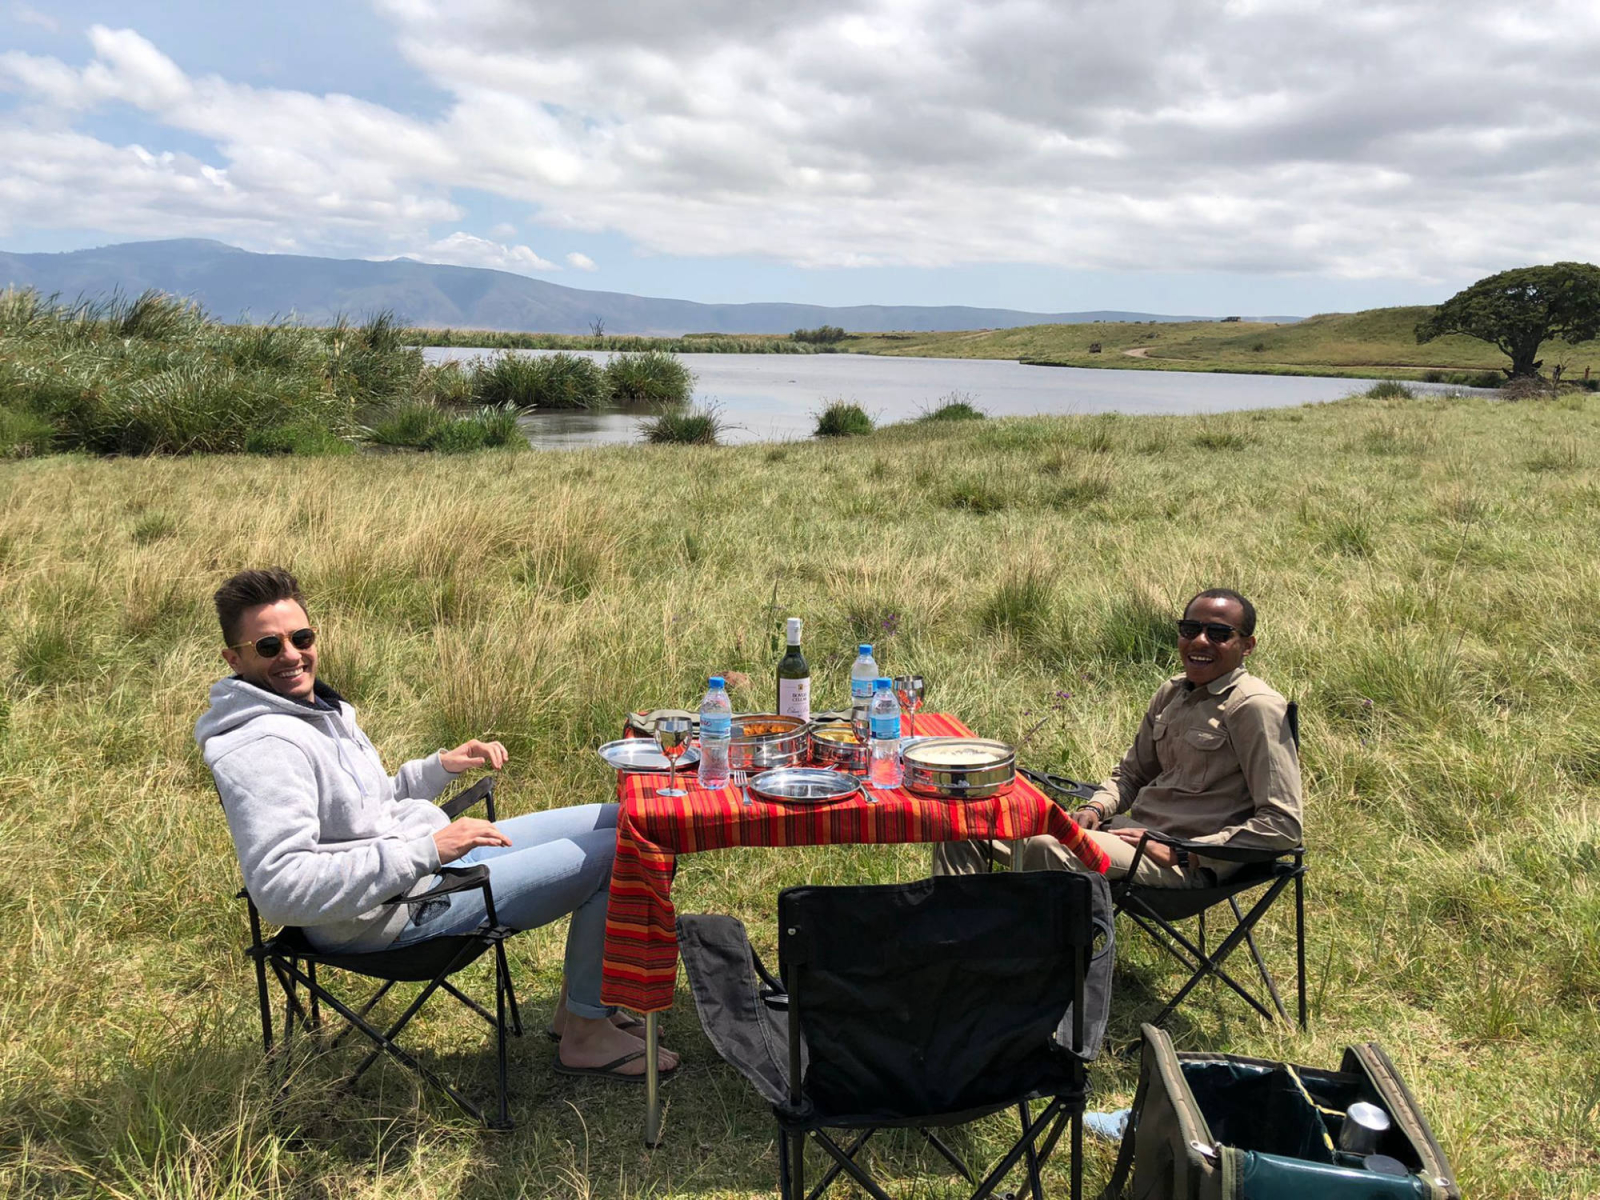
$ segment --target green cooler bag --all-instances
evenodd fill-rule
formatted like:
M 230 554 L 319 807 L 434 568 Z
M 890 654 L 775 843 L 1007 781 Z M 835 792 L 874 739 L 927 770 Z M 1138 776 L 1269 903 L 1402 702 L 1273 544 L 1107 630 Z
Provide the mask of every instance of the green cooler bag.
M 1143 1200 L 1460 1200 L 1460 1193 L 1445 1157 L 1408 1088 L 1383 1050 L 1375 1042 L 1348 1047 L 1337 1072 L 1239 1056 L 1176 1052 L 1166 1032 L 1145 1024 L 1141 1076 L 1113 1179 L 1101 1196 L 1109 1200 L 1122 1195 L 1132 1167 L 1131 1197 Z M 1391 1124 L 1376 1148 L 1376 1153 L 1399 1163 L 1406 1174 L 1382 1174 L 1364 1157 L 1337 1148 L 1346 1108 L 1359 1100 L 1375 1104 L 1388 1114 Z

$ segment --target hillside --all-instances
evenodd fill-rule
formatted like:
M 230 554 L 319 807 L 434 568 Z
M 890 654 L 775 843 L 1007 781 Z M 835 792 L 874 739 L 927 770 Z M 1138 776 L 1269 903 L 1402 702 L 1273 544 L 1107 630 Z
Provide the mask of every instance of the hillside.
M 1420 376 L 1431 370 L 1474 373 L 1501 369 L 1508 361 L 1495 345 L 1473 338 L 1455 335 L 1418 345 L 1413 330 L 1432 310 L 1425 305 L 1317 315 L 1295 323 L 1241 322 L 1102 322 L 946 333 L 890 333 L 848 338 L 839 348 L 860 353 L 944 357 L 1017 359 L 1045 364 L 1093 367 L 1291 373 Z M 1586 369 L 1600 373 L 1600 342 L 1573 346 L 1557 341 L 1542 348 L 1546 371 L 1564 362 L 1566 379 L 1580 379 Z M 1089 352 L 1093 343 L 1101 344 L 1100 354 Z
M 0 286 L 29 287 L 67 299 L 104 296 L 115 291 L 131 296 L 153 288 L 194 299 L 219 319 L 263 321 L 290 315 L 310 324 L 328 324 L 341 314 L 357 319 L 388 309 L 406 326 L 587 335 L 596 321 L 603 321 L 607 333 L 676 336 L 687 333 L 786 334 L 796 329 L 832 325 L 848 330 L 959 330 L 1098 320 L 1191 320 L 1121 311 L 1040 313 L 962 306 L 825 306 L 779 303 L 709 304 L 572 288 L 501 271 L 429 264 L 409 260 L 371 261 L 250 253 L 216 241 L 187 239 L 124 244 L 60 254 L 0 254 Z

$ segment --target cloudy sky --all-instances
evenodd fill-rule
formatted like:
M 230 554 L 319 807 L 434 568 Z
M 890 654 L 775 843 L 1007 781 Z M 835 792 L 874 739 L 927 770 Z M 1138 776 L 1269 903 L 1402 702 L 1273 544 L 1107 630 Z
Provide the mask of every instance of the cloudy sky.
M 1416 2 L 973 0 L 285 0 L 245 6 L 182 0 L 0 0 L 0 250 L 51 251 L 137 239 L 205 235 L 253 250 L 426 260 L 495 267 L 577 286 L 710 301 L 791 300 L 824 303 L 967 303 L 1041 310 L 1120 308 L 1217 315 L 1314 312 L 1439 300 L 1485 273 L 1534 262 L 1600 259 L 1600 5 L 1593 3 Z

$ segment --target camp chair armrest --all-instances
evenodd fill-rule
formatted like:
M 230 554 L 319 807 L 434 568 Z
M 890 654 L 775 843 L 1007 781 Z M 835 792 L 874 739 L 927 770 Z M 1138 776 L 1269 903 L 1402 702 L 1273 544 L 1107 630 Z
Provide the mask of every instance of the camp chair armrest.
M 1131 880 L 1143 857 L 1146 843 L 1153 841 L 1188 852 L 1189 854 L 1218 861 L 1234 862 L 1243 864 L 1272 862 L 1290 856 L 1298 858 L 1304 855 L 1303 845 L 1287 849 L 1217 845 L 1192 841 L 1147 829 L 1141 838 L 1127 872 L 1127 877 Z
M 383 902 L 385 906 L 416 903 L 459 892 L 481 889 L 487 893 L 489 889 L 490 872 L 487 865 L 477 864 L 465 867 L 442 866 L 435 871 L 437 879 L 434 885 L 425 892 L 414 895 L 402 895 Z
M 1097 790 L 1095 785 L 1060 775 L 1019 767 L 1019 772 L 1046 791 L 1053 799 L 1058 798 L 1079 802 L 1070 806 L 1073 808 L 1081 807 L 1081 803 L 1092 799 Z
M 487 819 L 492 822 L 496 819 L 493 795 L 497 778 L 493 774 L 485 776 L 469 787 L 458 793 L 441 806 L 443 813 L 452 820 L 458 817 L 481 801 L 485 803 Z

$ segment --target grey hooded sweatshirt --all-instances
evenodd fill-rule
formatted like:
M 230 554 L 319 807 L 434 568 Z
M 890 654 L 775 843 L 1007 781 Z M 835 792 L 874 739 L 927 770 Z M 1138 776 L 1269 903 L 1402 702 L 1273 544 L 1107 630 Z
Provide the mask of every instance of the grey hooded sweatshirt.
M 409 919 L 409 906 L 377 907 L 396 896 L 423 889 L 440 863 L 432 834 L 450 822 L 433 801 L 454 777 L 434 755 L 406 763 L 391 779 L 374 748 L 357 724 L 353 708 L 319 682 L 316 692 L 335 709 L 313 708 L 235 677 L 218 681 L 210 690 L 211 707 L 196 724 L 195 735 L 218 788 L 248 891 L 265 919 L 273 923 L 304 927 L 309 941 L 322 950 L 369 951 L 387 946 Z

